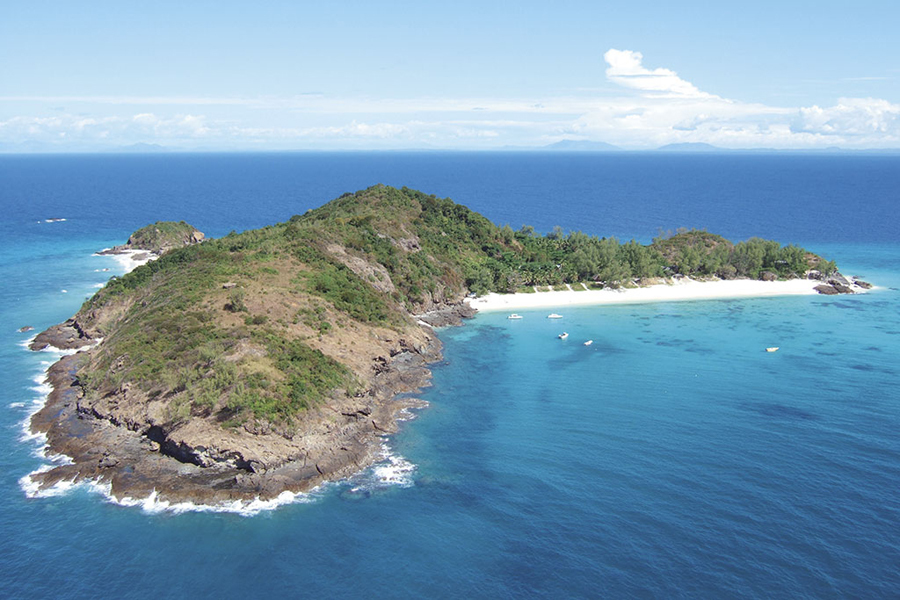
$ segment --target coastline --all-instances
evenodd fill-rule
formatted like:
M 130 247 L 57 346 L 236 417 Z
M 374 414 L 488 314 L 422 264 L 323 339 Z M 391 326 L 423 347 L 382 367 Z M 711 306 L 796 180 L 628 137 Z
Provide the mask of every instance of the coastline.
M 130 249 L 122 247 L 115 247 L 104 249 L 95 253 L 94 256 L 109 256 L 119 264 L 123 270 L 123 275 L 128 273 L 136 268 L 159 258 L 159 254 L 153 252 L 148 250 L 138 249 Z
M 385 364 L 380 364 L 370 398 L 349 399 L 325 411 L 316 409 L 303 426 L 310 439 L 300 447 L 300 458 L 257 472 L 254 467 L 235 468 L 224 465 L 200 467 L 170 452 L 143 433 L 96 411 L 96 407 L 85 403 L 74 373 L 80 361 L 87 360 L 103 345 L 101 338 L 91 338 L 74 317 L 31 337 L 21 345 L 33 351 L 51 353 L 55 358 L 38 379 L 43 396 L 22 423 L 23 441 L 35 442 L 42 464 L 18 480 L 21 490 L 30 498 L 61 495 L 76 487 L 85 487 L 117 505 L 138 507 L 147 512 L 231 512 L 248 516 L 286 504 L 309 501 L 323 485 L 343 480 L 352 484 L 351 494 L 383 486 L 409 486 L 415 466 L 392 452 L 386 436 L 396 432 L 399 423 L 415 417 L 410 410 L 424 407 L 427 403 L 409 395 L 430 384 L 430 364 L 441 359 L 441 346 L 431 326 L 421 327 L 423 340 L 394 350 Z M 138 250 L 96 252 L 118 261 L 126 273 L 159 256 Z M 438 326 L 460 321 L 448 313 L 466 312 L 463 305 L 421 316 Z
M 427 403 L 411 395 L 430 384 L 428 364 L 440 359 L 440 348 L 433 348 L 427 359 L 419 354 L 384 370 L 380 393 L 367 415 L 343 413 L 347 421 L 335 431 L 328 427 L 332 443 L 308 451 L 305 457 L 259 473 L 230 468 L 212 467 L 206 468 L 176 459 L 165 452 L 146 435 L 109 422 L 81 404 L 82 392 L 74 375 L 80 361 L 87 360 L 98 344 L 79 350 L 63 350 L 50 346 L 38 351 L 58 354 L 58 359 L 48 366 L 41 381 L 42 401 L 36 403 L 22 424 L 22 440 L 37 443 L 36 454 L 43 463 L 19 479 L 19 486 L 28 498 L 59 496 L 79 486 L 103 495 L 109 502 L 123 506 L 136 506 L 147 512 L 230 512 L 249 516 L 287 504 L 308 501 L 325 485 L 345 481 L 354 484 L 353 493 L 362 488 L 411 485 L 410 474 L 416 467 L 392 452 L 386 437 L 397 432 L 399 423 L 416 417 L 411 410 L 424 408 Z M 310 431 L 316 439 L 326 432 Z M 367 484 L 353 483 L 368 478 Z
M 249 515 L 290 503 L 306 501 L 321 485 L 337 481 L 354 481 L 370 468 L 376 480 L 391 483 L 395 475 L 378 475 L 379 470 L 404 473 L 416 467 L 391 454 L 384 437 L 397 431 L 397 424 L 410 409 L 418 407 L 415 401 L 401 400 L 397 395 L 417 391 L 430 383 L 428 364 L 440 359 L 440 343 L 435 336 L 436 346 L 404 354 L 413 361 L 408 365 L 402 354 L 383 371 L 378 401 L 363 413 L 363 421 L 379 424 L 358 428 L 359 412 L 342 411 L 347 417 L 336 442 L 346 451 L 352 440 L 354 452 L 329 452 L 330 464 L 304 458 L 302 467 L 290 462 L 260 474 L 231 469 L 207 469 L 166 456 L 149 439 L 135 431 L 123 431 L 80 404 L 80 390 L 74 378 L 74 364 L 99 346 L 100 340 L 83 340 L 73 320 L 56 327 L 73 346 L 52 339 L 44 350 L 60 352 L 60 359 L 48 368 L 45 383 L 49 392 L 43 404 L 30 414 L 24 428 L 27 436 L 41 443 L 40 453 L 47 462 L 20 479 L 20 486 L 29 498 L 61 494 L 75 486 L 84 485 L 104 496 L 108 501 L 125 506 L 138 506 L 149 512 L 169 511 L 232 512 Z M 459 317 L 470 317 L 477 311 L 527 310 L 541 308 L 816 294 L 821 281 L 800 279 L 770 282 L 749 280 L 697 281 L 685 279 L 638 288 L 503 294 L 491 294 L 466 301 L 447 314 L 445 310 L 415 316 L 423 330 L 460 323 Z M 135 471 L 139 478 L 125 474 L 124 467 Z M 48 334 L 53 328 L 32 338 L 32 342 Z M 853 285 L 854 292 L 865 292 L 864 287 Z
M 820 294 L 815 288 L 823 282 L 811 279 L 794 279 L 783 281 L 763 281 L 746 279 L 699 281 L 687 278 L 681 278 L 670 282 L 642 287 L 613 289 L 502 294 L 493 293 L 467 300 L 468 306 L 481 312 L 586 306 L 682 301 L 770 297 Z M 863 293 L 868 290 L 860 286 L 854 286 L 854 293 Z

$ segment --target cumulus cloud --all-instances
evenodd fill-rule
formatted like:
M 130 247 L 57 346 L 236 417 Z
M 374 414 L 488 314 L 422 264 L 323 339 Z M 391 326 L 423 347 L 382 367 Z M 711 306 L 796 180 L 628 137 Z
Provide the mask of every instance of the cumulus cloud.
M 651 146 L 679 142 L 703 142 L 735 148 L 767 147 L 778 148 L 810 148 L 838 145 L 849 147 L 895 147 L 900 144 L 900 106 L 883 99 L 840 98 L 835 106 L 785 107 L 743 102 L 703 92 L 668 68 L 644 68 L 642 53 L 625 50 L 611 49 L 604 54 L 607 80 L 628 89 L 621 96 L 600 99 L 593 108 L 575 119 L 567 133 L 628 146 Z
M 714 96 L 701 91 L 689 82 L 679 77 L 676 72 L 665 68 L 648 69 L 642 65 L 643 57 L 642 53 L 628 50 L 609 49 L 604 55 L 604 59 L 609 66 L 606 70 L 606 75 L 609 80 L 622 86 L 665 96 L 685 98 L 713 98 Z
M 882 134 L 892 136 L 900 136 L 900 104 L 893 104 L 885 100 L 869 98 L 841 98 L 835 106 L 822 108 L 816 105 L 801 109 L 792 124 L 792 131 L 832 136 L 836 135 L 849 136 L 872 136 Z

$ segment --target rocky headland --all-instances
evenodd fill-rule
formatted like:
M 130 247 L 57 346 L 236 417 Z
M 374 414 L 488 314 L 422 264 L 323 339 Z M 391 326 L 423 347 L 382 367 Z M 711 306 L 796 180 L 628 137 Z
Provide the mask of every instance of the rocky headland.
M 157 258 L 167 251 L 173 249 L 200 243 L 204 240 L 205 234 L 183 221 L 178 222 L 158 222 L 144 227 L 134 232 L 129 238 L 125 244 L 97 252 L 102 255 L 132 254 L 134 260 L 141 262 Z

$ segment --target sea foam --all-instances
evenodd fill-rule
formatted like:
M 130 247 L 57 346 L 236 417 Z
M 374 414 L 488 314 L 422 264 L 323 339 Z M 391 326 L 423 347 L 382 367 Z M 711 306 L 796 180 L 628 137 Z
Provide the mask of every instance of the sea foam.
M 114 254 L 95 254 L 92 256 L 100 256 L 112 258 L 121 268 L 124 275 L 138 267 L 158 258 L 158 255 L 144 250 L 124 250 Z M 137 260 L 136 256 L 142 256 L 143 258 Z

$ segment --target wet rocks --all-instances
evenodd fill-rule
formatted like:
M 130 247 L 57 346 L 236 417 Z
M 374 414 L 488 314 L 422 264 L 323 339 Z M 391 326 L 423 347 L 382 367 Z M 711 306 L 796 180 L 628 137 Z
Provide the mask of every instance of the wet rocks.
M 818 293 L 826 295 L 847 294 L 857 293 L 864 290 L 872 289 L 872 284 L 855 278 L 851 280 L 836 272 L 835 274 L 823 280 L 823 284 L 818 285 L 814 288 Z

